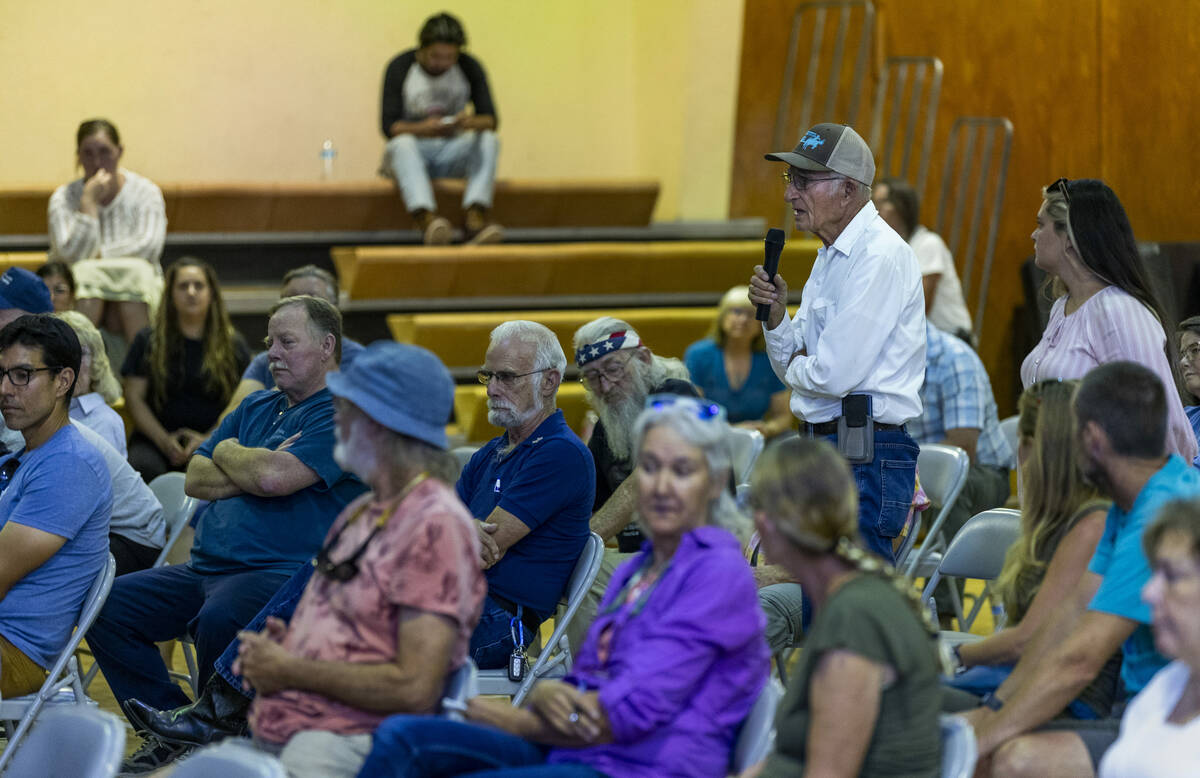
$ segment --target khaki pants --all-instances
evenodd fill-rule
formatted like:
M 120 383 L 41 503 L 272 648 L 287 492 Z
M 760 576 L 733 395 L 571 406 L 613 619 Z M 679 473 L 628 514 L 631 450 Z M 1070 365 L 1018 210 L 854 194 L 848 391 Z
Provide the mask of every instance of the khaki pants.
M 634 552 L 622 553 L 614 549 L 605 548 L 603 555 L 601 565 L 596 578 L 591 588 L 586 594 L 580 606 L 566 631 L 573 658 L 577 658 L 586 634 L 597 614 L 599 604 L 616 568 L 621 564 L 634 556 Z
M 37 691 L 45 680 L 47 675 L 46 671 L 17 648 L 4 637 L 0 635 L 0 698 L 10 698 L 32 693 Z

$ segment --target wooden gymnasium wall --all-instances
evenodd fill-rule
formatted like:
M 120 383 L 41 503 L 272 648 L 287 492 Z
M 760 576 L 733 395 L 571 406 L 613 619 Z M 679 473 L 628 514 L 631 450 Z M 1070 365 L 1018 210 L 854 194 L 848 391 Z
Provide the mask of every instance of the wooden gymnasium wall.
M 1013 377 L 1020 366 L 1012 354 L 1013 309 L 1023 301 L 1018 268 L 1032 253 L 1030 234 L 1040 202 L 1040 187 L 1060 177 L 1100 177 L 1110 184 L 1122 199 L 1138 239 L 1153 241 L 1200 241 L 1200 219 L 1193 214 L 1200 199 L 1200 146 L 1193 138 L 1200 124 L 1200 101 L 1194 96 L 1200 77 L 1200 3 L 1189 0 L 1025 0 L 1002 5 L 986 0 L 877 0 L 877 38 L 873 67 L 886 55 L 935 55 L 944 62 L 945 72 L 930 173 L 924 197 L 923 220 L 932 222 L 946 139 L 957 116 L 1008 116 L 1015 126 L 1014 141 L 980 352 L 992 378 L 1002 416 L 1015 411 L 1016 389 Z M 731 217 L 762 216 L 773 226 L 782 218 L 779 166 L 761 160 L 771 139 L 794 0 L 746 0 L 731 189 Z M 1190 313 L 1200 312 L 1199 300 Z

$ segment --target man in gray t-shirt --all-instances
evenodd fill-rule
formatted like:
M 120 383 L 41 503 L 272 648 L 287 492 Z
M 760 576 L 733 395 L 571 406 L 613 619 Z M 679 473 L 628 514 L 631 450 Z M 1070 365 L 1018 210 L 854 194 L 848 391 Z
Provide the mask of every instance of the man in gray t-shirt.
M 499 242 L 503 236 L 502 228 L 486 218 L 492 203 L 498 148 L 496 135 L 497 115 L 484 69 L 477 59 L 461 51 L 467 41 L 461 23 L 454 17 L 443 12 L 427 19 L 419 33 L 419 48 L 402 52 L 389 63 L 385 73 L 381 105 L 381 130 L 388 140 L 381 172 L 395 179 L 406 207 L 423 232 L 424 243 L 431 245 L 449 244 L 453 233 L 449 220 L 438 215 L 430 181 L 431 177 L 465 177 L 463 232 L 469 245 Z

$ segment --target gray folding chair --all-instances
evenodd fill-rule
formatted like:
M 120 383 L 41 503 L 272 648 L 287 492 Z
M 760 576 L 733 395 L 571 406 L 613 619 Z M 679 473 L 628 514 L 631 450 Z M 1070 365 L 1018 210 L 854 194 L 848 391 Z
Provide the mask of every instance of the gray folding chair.
M 509 681 L 506 668 L 494 669 L 482 669 L 478 671 L 479 693 L 490 695 L 512 695 L 512 703 L 516 708 L 520 706 L 537 680 L 544 677 L 563 677 L 570 671 L 572 658 L 566 630 L 598 574 L 603 555 L 604 544 L 600 536 L 593 532 L 589 536 L 569 580 L 566 592 L 566 606 L 561 616 L 555 618 L 555 626 L 550 639 L 526 672 L 522 682 Z
M 154 564 L 155 568 L 166 564 L 168 555 L 175 543 L 183 532 L 200 502 L 184 493 L 185 474 L 181 472 L 168 472 L 157 477 L 148 485 L 162 506 L 167 535 L 166 542 Z
M 955 446 L 940 444 L 925 444 L 920 446 L 918 465 L 922 486 L 931 500 L 939 509 L 937 517 L 927 532 L 924 542 L 910 552 L 904 560 L 897 558 L 897 569 L 910 578 L 927 576 L 930 569 L 922 567 L 922 562 L 933 553 L 943 551 L 948 542 L 942 535 L 941 529 L 945 519 L 953 507 L 966 481 L 969 467 L 969 459 L 965 451 Z M 936 561 L 931 561 L 931 566 L 936 568 Z M 919 528 L 913 527 L 914 535 Z
M 939 720 L 942 748 L 942 765 L 941 778 L 969 778 L 973 775 L 977 757 L 977 746 L 973 729 L 964 717 L 953 715 L 941 715 Z
M 774 719 L 777 707 L 784 694 L 783 686 L 772 677 L 768 677 L 754 704 L 739 730 L 731 757 L 731 773 L 739 774 L 766 758 L 773 748 L 775 739 Z
M 756 430 L 731 427 L 730 432 L 731 461 L 733 473 L 737 484 L 748 483 L 754 466 L 765 445 L 765 440 L 762 434 Z
M 49 709 L 40 717 L 5 774 L 6 778 L 46 778 L 50 776 L 69 776 L 73 778 L 112 778 L 120 768 L 125 746 L 125 725 L 115 715 L 89 707 L 73 706 L 61 706 Z
M 468 656 L 460 667 L 452 673 L 447 680 L 440 706 L 441 713 L 446 718 L 457 721 L 464 720 L 467 702 L 479 694 L 478 669 L 473 660 Z
M 481 446 L 464 445 L 453 448 L 450 453 L 454 457 L 458 464 L 458 471 L 460 475 L 463 470 L 471 458 Z
M 76 628 L 56 659 L 40 689 L 33 694 L 0 700 L 0 718 L 8 735 L 8 743 L 0 758 L 0 774 L 15 755 L 18 747 L 32 726 L 44 705 L 96 705 L 85 694 L 75 652 L 105 602 L 115 576 L 115 559 L 108 553 L 107 561 L 89 589 L 76 622 Z
M 969 578 L 991 581 L 999 576 L 1008 550 L 1020 535 L 1020 512 L 1012 509 L 996 508 L 976 514 L 959 531 L 940 560 L 938 567 L 931 575 L 922 593 L 922 600 L 931 604 L 934 590 L 943 577 Z M 990 584 L 976 600 L 969 615 L 964 619 L 960 608 L 957 613 L 961 632 L 968 632 L 990 590 Z M 944 637 L 953 642 L 956 638 L 951 634 Z
M 287 772 L 282 763 L 275 757 L 253 748 L 244 740 L 230 739 L 198 751 L 181 761 L 176 769 L 171 773 L 174 778 L 212 778 L 216 776 L 223 778 L 287 778 Z

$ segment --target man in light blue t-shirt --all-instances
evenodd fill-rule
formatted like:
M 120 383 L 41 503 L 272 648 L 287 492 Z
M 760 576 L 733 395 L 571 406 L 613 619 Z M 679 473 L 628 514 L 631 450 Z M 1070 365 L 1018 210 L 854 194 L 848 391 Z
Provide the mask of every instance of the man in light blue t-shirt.
M 1075 396 L 1079 464 L 1087 479 L 1113 500 L 1102 538 L 1080 583 L 1029 641 L 1009 678 L 968 717 L 976 729 L 980 758 L 991 756 L 992 775 L 1090 775 L 1119 732 L 1119 709 L 1111 718 L 1087 721 L 1060 719 L 1046 725 L 1095 678 L 1110 656 L 1122 649 L 1122 699 L 1136 694 L 1167 661 L 1154 647 L 1150 609 L 1139 597 L 1151 574 L 1142 546 L 1142 533 L 1164 505 L 1176 499 L 1200 497 L 1200 473 L 1178 457 L 1166 455 L 1167 402 L 1181 402 L 1172 386 L 1168 395 L 1155 373 L 1137 363 L 1115 362 L 1096 367 L 1083 380 Z
M 7 698 L 36 691 L 71 633 L 87 593 L 107 560 L 112 493 L 108 471 L 99 452 L 69 423 L 68 408 L 81 360 L 80 343 L 70 326 L 51 315 L 23 315 L 0 330 L 0 408 L 8 428 L 22 433 L 24 447 L 0 460 L 0 696 Z

